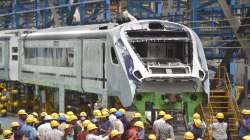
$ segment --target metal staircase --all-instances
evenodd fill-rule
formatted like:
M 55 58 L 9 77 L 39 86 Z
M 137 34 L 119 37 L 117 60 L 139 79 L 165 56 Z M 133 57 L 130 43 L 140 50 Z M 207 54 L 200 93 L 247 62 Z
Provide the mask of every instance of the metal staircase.
M 201 105 L 201 110 L 203 118 L 207 125 L 208 126 L 215 120 L 215 117 L 216 113 L 220 112 L 224 113 L 225 117 L 225 119 L 228 123 L 228 131 L 229 137 L 233 140 L 237 140 L 238 138 L 238 129 L 236 125 L 239 119 L 239 111 L 238 106 L 235 99 L 235 93 L 230 82 L 230 80 L 228 74 L 226 70 L 226 67 L 222 67 L 218 69 L 217 75 L 214 79 L 213 78 L 211 83 L 215 83 L 214 85 L 212 84 L 209 100 L 207 104 L 205 105 Z M 209 127 L 208 127 L 206 135 L 206 140 L 210 140 L 212 135 L 212 133 Z

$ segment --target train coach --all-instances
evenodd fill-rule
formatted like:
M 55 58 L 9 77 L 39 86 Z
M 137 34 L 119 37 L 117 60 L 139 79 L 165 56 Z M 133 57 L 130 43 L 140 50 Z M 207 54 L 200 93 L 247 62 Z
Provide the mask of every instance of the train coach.
M 200 94 L 209 93 L 208 68 L 201 42 L 197 35 L 190 29 L 183 25 L 167 21 L 157 20 L 137 20 L 119 25 L 115 23 L 53 28 L 41 30 L 31 33 L 24 33 L 19 39 L 17 62 L 19 66 L 14 69 L 18 75 L 17 81 L 29 84 L 59 88 L 59 104 L 60 111 L 64 111 L 65 90 L 73 90 L 82 93 L 91 93 L 102 96 L 111 96 L 118 97 L 123 106 L 127 107 L 139 101 L 144 101 L 143 106 L 145 109 L 145 102 L 159 102 L 151 99 L 147 100 L 137 98 L 143 98 L 144 94 L 150 97 L 172 95 L 176 96 L 188 92 Z M 15 57 L 6 54 L 4 58 L 9 57 L 13 58 Z M 4 34 L 1 39 L 5 40 Z M 5 43 L 1 40 L 0 45 Z M 142 97 L 135 98 L 137 95 Z M 11 50 L 16 51 L 13 47 Z M 1 75 L 5 75 L 1 71 Z M 166 100 L 162 97 L 161 100 Z

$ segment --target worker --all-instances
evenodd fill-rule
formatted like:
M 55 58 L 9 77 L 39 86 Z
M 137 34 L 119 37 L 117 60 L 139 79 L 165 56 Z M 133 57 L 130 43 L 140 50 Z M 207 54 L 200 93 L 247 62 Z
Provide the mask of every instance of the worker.
M 134 123 L 133 127 L 131 127 L 128 131 L 128 140 L 139 140 L 139 133 L 143 128 L 144 130 L 144 123 L 142 121 L 138 121 Z
M 118 131 L 116 130 L 112 130 L 110 136 L 110 140 L 121 140 L 121 138 L 122 134 Z
M 193 125 L 189 131 L 191 131 L 193 134 L 195 139 L 202 138 L 203 138 L 203 128 L 202 130 L 201 125 L 202 123 L 200 119 L 194 119 L 193 122 L 194 122 Z
M 82 129 L 83 129 L 83 128 L 82 124 L 85 119 L 87 119 L 87 113 L 83 111 L 84 112 L 80 112 L 79 117 L 77 123 Z
M 109 120 L 112 126 L 112 129 L 114 129 L 114 123 L 117 118 L 116 118 L 115 114 L 117 111 L 117 109 L 116 108 L 112 108 L 111 107 L 110 112 Z
M 13 140 L 14 139 L 13 136 L 13 132 L 10 130 L 7 129 L 3 131 L 3 134 L 4 140 Z
M 62 140 L 74 140 L 73 131 L 72 126 L 68 124 L 64 124 L 66 125 L 63 125 L 64 129 L 64 133 L 65 132 L 63 137 Z
M 132 117 L 132 121 L 131 122 L 133 123 L 139 121 L 141 121 L 142 116 L 141 113 L 137 112 L 135 113 L 134 113 Z M 139 139 L 142 140 L 144 140 L 145 133 L 145 129 L 144 128 L 142 129 L 141 130 L 138 135 L 139 135 Z
M 52 130 L 50 123 L 51 119 L 52 121 L 52 117 L 50 115 L 46 115 L 44 119 L 44 124 L 40 125 L 37 130 L 37 134 L 40 139 L 43 140 L 46 138 L 46 134 L 50 131 L 52 131 Z
M 250 134 L 250 110 L 243 110 L 242 113 L 242 118 L 239 130 L 239 137 L 242 138 L 242 137 Z
M 250 135 L 247 135 L 243 137 L 242 138 L 241 140 L 250 140 Z
M 169 138 L 173 140 L 175 140 L 173 128 L 170 124 L 170 122 L 171 122 L 173 118 L 170 114 L 168 114 L 164 115 L 164 117 L 165 123 L 161 125 L 159 125 L 157 130 L 158 132 L 158 134 L 157 139 L 160 140 L 165 140 Z
M 27 115 L 28 115 L 24 109 L 22 109 L 18 111 L 18 115 L 19 117 L 18 124 L 19 122 L 21 129 L 24 124 L 25 126 L 25 121 L 27 117 Z
M 212 136 L 214 140 L 227 140 L 228 136 L 227 135 L 227 131 L 228 125 L 224 120 L 224 114 L 222 113 L 217 113 L 216 116 L 217 121 L 211 124 L 210 126 L 212 129 Z
M 100 119 L 101 121 L 102 115 L 101 111 L 97 110 L 94 111 L 97 111 L 92 114 L 94 114 L 94 118 L 90 121 L 97 125 L 99 125 L 100 121 L 99 123 Z
M 86 140 L 86 137 L 88 133 L 87 128 L 87 126 L 92 122 L 89 120 L 84 120 L 82 124 L 83 128 L 82 131 L 79 132 L 77 138 L 77 140 Z
M 26 137 L 30 140 L 36 140 L 37 136 L 37 132 L 33 125 L 34 121 L 34 119 L 33 115 L 28 115 L 26 120 L 26 124 L 22 126 L 24 127 L 21 128 L 22 133 L 23 132 L 25 136 Z
M 189 131 L 185 133 L 184 136 L 184 140 L 195 140 L 194 136 L 192 132 Z
M 99 127 L 99 130 L 101 134 L 106 133 L 110 133 L 112 129 L 112 125 L 110 121 L 109 120 L 109 113 L 106 111 L 102 111 L 102 116 L 101 123 Z
M 115 113 L 115 115 L 117 119 L 115 121 L 114 126 L 114 130 L 116 130 L 120 132 L 122 135 L 124 132 L 124 126 L 121 120 L 122 118 L 123 113 L 118 111 Z
M 194 113 L 192 119 L 192 120 L 199 119 L 202 121 L 201 128 L 204 130 L 205 130 L 206 126 L 205 122 L 203 121 L 199 113 Z M 189 130 L 193 127 L 194 123 L 194 121 L 192 121 L 188 123 L 188 130 Z M 203 131 L 203 137 L 205 132 L 205 131 Z
M 73 132 L 74 140 L 78 139 L 77 138 L 78 133 L 80 132 L 82 128 L 77 124 L 78 119 L 77 116 L 73 115 L 71 115 L 70 118 L 70 123 L 72 126 L 73 131 L 72 129 Z
M 148 136 L 148 140 L 156 140 L 156 135 L 155 134 L 151 134 Z
M 52 130 L 47 132 L 46 136 L 46 140 L 61 140 L 62 139 L 64 134 L 59 130 L 58 131 L 59 122 L 55 120 L 52 120 L 50 123 Z
M 27 139 L 24 135 L 20 130 L 19 130 L 15 132 L 14 135 L 14 140 L 27 140 Z
M 87 126 L 88 135 L 87 133 L 86 140 L 107 140 L 110 138 L 107 136 L 101 136 L 103 135 L 98 136 L 97 134 L 97 130 L 98 128 L 95 124 L 91 123 Z
M 12 122 L 11 125 L 12 132 L 14 133 L 18 130 L 20 129 L 20 124 L 17 122 Z
M 58 127 L 59 130 L 64 133 L 64 126 L 66 123 L 66 118 L 64 114 L 61 114 L 59 117 L 58 122 L 59 120 L 60 125 Z
M 159 126 L 164 124 L 165 123 L 164 116 L 167 114 L 163 111 L 159 111 L 158 115 L 158 119 L 154 121 L 153 126 L 153 130 L 156 134 L 156 137 L 160 137 L 159 136 L 158 130 L 157 132 Z

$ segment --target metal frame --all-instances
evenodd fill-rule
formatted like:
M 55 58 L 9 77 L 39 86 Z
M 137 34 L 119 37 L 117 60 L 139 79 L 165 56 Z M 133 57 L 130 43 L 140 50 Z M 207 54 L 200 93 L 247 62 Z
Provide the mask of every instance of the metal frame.
M 4 3 L 0 6 L 1 10 L 0 13 L 0 17 L 4 18 L 0 26 L 4 29 L 9 28 L 15 29 L 22 28 L 47 28 L 53 25 L 51 18 L 53 17 L 51 10 L 55 8 L 59 17 L 59 21 L 61 26 L 68 25 L 81 24 L 110 22 L 111 20 L 111 14 L 109 8 L 110 4 L 110 0 L 76 0 L 72 3 L 68 0 L 53 0 L 53 7 L 49 6 L 49 0 L 35 0 L 32 2 L 24 0 L 25 1 L 10 0 L 9 5 Z M 73 18 L 69 16 L 75 16 L 70 12 L 75 13 L 75 10 L 79 10 L 80 16 L 80 21 L 67 21 L 71 18 L 72 20 Z M 90 9 L 94 9 L 94 13 L 85 12 Z M 102 15 L 100 22 L 96 18 L 101 15 Z M 31 22 L 24 22 L 26 21 L 33 21 Z M 88 7 L 88 9 L 85 8 Z

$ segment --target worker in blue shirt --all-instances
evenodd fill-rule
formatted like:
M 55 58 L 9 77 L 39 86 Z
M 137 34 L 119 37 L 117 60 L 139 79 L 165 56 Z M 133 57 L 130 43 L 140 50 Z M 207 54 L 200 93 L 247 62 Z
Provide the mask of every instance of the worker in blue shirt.
M 34 115 L 29 115 L 26 120 L 26 124 L 24 125 L 23 126 L 21 129 L 22 132 L 27 139 L 28 137 L 28 140 L 36 140 L 37 136 L 37 132 L 33 125 L 35 121 L 34 117 L 32 116 Z

